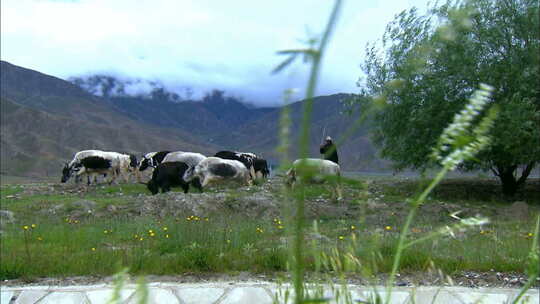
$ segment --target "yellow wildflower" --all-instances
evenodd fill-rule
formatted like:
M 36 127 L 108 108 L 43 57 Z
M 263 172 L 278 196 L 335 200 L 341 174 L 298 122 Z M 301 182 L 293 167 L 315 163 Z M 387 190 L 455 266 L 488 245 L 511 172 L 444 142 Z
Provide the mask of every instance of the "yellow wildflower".
M 280 226 L 279 224 L 278 229 L 283 229 L 285 227 L 281 225 Z
M 169 238 L 169 235 L 167 234 L 166 233 L 165 238 Z
M 339 240 L 344 240 L 344 236 L 339 236 L 339 238 L 338 236 Z
M 357 228 L 353 225 L 352 224 L 350 228 L 352 229 L 350 230 L 354 230 Z
M 384 228 L 388 231 L 392 230 L 392 227 L 391 226 L 387 226 Z
M 35 228 L 38 226 L 35 224 L 31 224 L 31 228 Z
M 96 251 L 96 248 L 94 247 L 91 248 L 92 251 Z
M 25 225 L 23 227 L 24 230 L 28 230 L 29 228 L 29 226 Z
M 108 233 L 108 230 L 104 230 L 103 233 L 106 234 Z
M 150 233 L 150 236 L 153 237 L 155 236 L 155 233 L 151 232 L 153 233 Z
M 163 229 L 162 227 L 163 231 L 167 231 L 168 229 L 168 227 L 163 227 Z
M 39 241 L 42 241 L 44 239 L 41 237 L 37 237 L 38 242 Z
M 140 236 L 139 241 L 143 241 L 144 239 L 145 238 L 141 237 Z

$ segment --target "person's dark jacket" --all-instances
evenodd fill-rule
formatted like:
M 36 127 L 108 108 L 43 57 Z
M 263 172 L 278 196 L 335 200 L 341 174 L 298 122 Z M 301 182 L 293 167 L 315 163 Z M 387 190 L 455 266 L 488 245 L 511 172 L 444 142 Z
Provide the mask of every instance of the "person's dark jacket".
M 332 161 L 337 164 L 339 164 L 338 159 L 338 155 L 336 145 L 330 140 L 326 140 L 325 143 L 320 146 L 320 153 L 324 155 L 324 159 Z

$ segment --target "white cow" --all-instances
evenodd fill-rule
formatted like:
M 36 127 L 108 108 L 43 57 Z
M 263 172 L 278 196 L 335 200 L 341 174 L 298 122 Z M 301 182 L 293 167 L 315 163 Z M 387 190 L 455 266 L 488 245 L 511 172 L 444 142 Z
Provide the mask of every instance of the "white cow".
M 341 174 L 339 165 L 331 161 L 322 159 L 312 158 L 306 158 L 302 159 L 298 159 L 293 162 L 291 169 L 288 170 L 286 174 L 287 178 L 287 185 L 294 186 L 297 182 L 308 183 L 321 183 L 327 181 L 333 185 L 338 200 L 342 200 L 342 194 L 340 186 L 340 180 Z
M 224 159 L 217 157 L 208 157 L 203 160 L 193 168 L 188 169 L 184 175 L 184 181 L 189 182 L 198 177 L 200 183 L 203 188 L 208 184 L 226 180 L 233 180 L 244 184 L 251 185 L 251 180 L 250 173 L 244 164 L 235 160 Z
M 162 163 L 169 162 L 182 162 L 188 165 L 188 167 L 195 167 L 203 160 L 207 157 L 200 153 L 190 152 L 186 152 L 178 151 L 176 152 L 171 152 L 169 153 L 163 158 Z

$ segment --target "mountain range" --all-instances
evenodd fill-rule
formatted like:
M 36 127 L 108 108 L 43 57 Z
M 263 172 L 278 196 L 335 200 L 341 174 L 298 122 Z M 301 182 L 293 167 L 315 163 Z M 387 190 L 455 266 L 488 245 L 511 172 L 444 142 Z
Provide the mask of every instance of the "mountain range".
M 72 78 L 68 81 L 1 61 L 0 66 L 1 140 L 0 173 L 4 175 L 57 177 L 64 162 L 69 160 L 77 150 L 96 149 L 126 152 L 138 155 L 151 151 L 168 150 L 193 151 L 211 155 L 220 150 L 231 150 L 255 152 L 276 165 L 279 158 L 277 153 L 279 121 L 283 107 L 259 108 L 236 98 L 227 96 L 225 92 L 217 90 L 208 93 L 200 100 L 190 100 L 156 85 L 151 91 L 144 94 L 133 94 L 124 90 L 125 83 L 111 76 L 98 75 L 82 78 Z M 342 101 L 356 96 L 348 94 L 336 94 L 314 98 L 310 142 L 310 156 L 319 158 L 318 147 L 324 134 L 339 138 L 354 122 L 360 113 L 352 110 Z M 345 170 L 362 170 L 377 171 L 385 168 L 387 164 L 376 157 L 376 150 L 369 141 L 367 126 L 362 126 L 339 146 L 340 163 Z M 288 104 L 291 121 L 291 142 L 295 143 L 298 137 L 304 101 Z M 292 145 L 289 153 L 294 158 L 298 153 L 297 145 Z

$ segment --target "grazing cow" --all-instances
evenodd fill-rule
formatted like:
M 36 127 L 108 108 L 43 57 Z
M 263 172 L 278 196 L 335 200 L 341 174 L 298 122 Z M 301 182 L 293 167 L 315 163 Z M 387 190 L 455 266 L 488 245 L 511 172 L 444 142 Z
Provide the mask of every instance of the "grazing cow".
M 342 195 L 340 187 L 340 179 L 341 175 L 340 170 L 340 166 L 333 161 L 313 158 L 307 158 L 303 159 L 298 159 L 293 162 L 291 169 L 288 170 L 286 174 L 287 178 L 287 184 L 292 187 L 296 182 L 309 183 L 309 182 L 316 183 L 321 183 L 327 181 L 333 185 L 338 200 L 342 200 Z
M 169 153 L 163 158 L 162 163 L 169 162 L 178 161 L 182 162 L 186 164 L 190 167 L 195 167 L 198 163 L 206 158 L 203 154 L 191 152 L 184 152 L 179 151 L 175 152 L 171 152 Z
M 198 179 L 203 188 L 209 184 L 215 182 L 227 180 L 233 180 L 250 185 L 251 181 L 249 172 L 243 163 L 236 160 L 232 160 L 215 157 L 208 157 L 201 161 L 198 165 L 193 168 L 188 169 L 184 175 L 184 181 L 191 181 Z
M 218 151 L 214 156 L 219 158 L 239 161 L 245 165 L 245 166 L 248 170 L 250 174 L 252 179 L 256 179 L 255 169 L 254 171 L 253 163 L 254 159 L 259 158 L 253 153 L 246 152 L 226 151 Z
M 259 158 L 255 158 L 253 161 L 253 166 L 255 174 L 256 175 L 261 174 L 263 178 L 267 178 L 270 172 L 268 166 L 267 162 L 265 159 Z
M 139 171 L 143 171 L 149 167 L 155 168 L 161 163 L 163 159 L 170 151 L 160 151 L 158 152 L 152 152 L 148 153 L 143 156 L 142 157 L 139 166 Z
M 139 182 L 140 180 L 140 173 L 138 169 L 137 157 L 131 154 L 121 154 L 118 156 L 120 161 L 119 167 L 117 171 L 117 175 L 122 175 L 124 178 L 125 182 L 129 182 L 131 176 L 134 175 Z
M 97 174 L 107 174 L 111 176 L 109 184 L 115 180 L 117 167 L 113 167 L 113 160 L 109 158 L 105 158 L 102 154 L 101 156 L 87 156 L 81 159 L 75 163 L 73 167 L 71 167 L 67 163 L 63 169 L 62 182 L 66 182 L 70 177 L 73 172 L 76 172 L 77 178 L 83 175 L 87 175 L 87 182 L 89 186 L 91 179 L 92 175 L 95 183 Z
M 324 159 L 332 161 L 337 164 L 339 164 L 338 159 L 338 155 L 336 146 L 333 142 L 331 137 L 327 136 L 324 143 L 320 146 L 320 154 L 323 154 Z
M 184 193 L 188 193 L 189 189 L 189 184 L 197 188 L 202 191 L 201 185 L 197 179 L 195 179 L 190 182 L 186 182 L 183 178 L 186 171 L 189 167 L 186 163 L 180 162 L 163 162 L 156 167 L 153 172 L 151 180 L 146 184 L 151 193 L 154 195 L 158 193 L 160 189 L 162 193 L 170 191 L 170 187 L 179 186 L 184 190 Z
M 115 152 L 110 152 L 98 150 L 84 150 L 76 153 L 73 159 L 68 163 L 67 163 L 63 169 L 63 174 L 61 182 L 66 182 L 71 176 L 73 172 L 76 172 L 76 181 L 77 183 L 82 175 L 88 175 L 88 184 L 90 184 L 90 175 L 94 175 L 94 181 L 96 181 L 96 176 L 92 173 L 97 173 L 98 171 L 102 171 L 104 175 L 110 175 L 110 179 L 109 183 L 112 183 L 123 170 L 122 166 L 127 163 L 128 167 L 130 163 L 130 157 L 127 155 Z M 86 162 L 88 166 L 84 166 L 83 161 L 84 160 L 91 157 L 99 157 L 110 162 L 110 168 L 105 169 L 100 167 L 103 163 L 96 165 L 96 159 L 92 158 L 93 162 Z M 94 166 L 98 166 L 95 169 Z
M 100 150 L 84 150 L 76 153 L 73 158 L 70 162 L 65 164 L 62 173 L 62 177 L 61 182 L 64 183 L 69 179 L 74 172 L 78 172 L 82 167 L 81 160 L 87 157 L 92 156 L 101 156 L 104 152 Z M 76 180 L 77 184 L 79 181 L 79 175 L 77 175 Z

